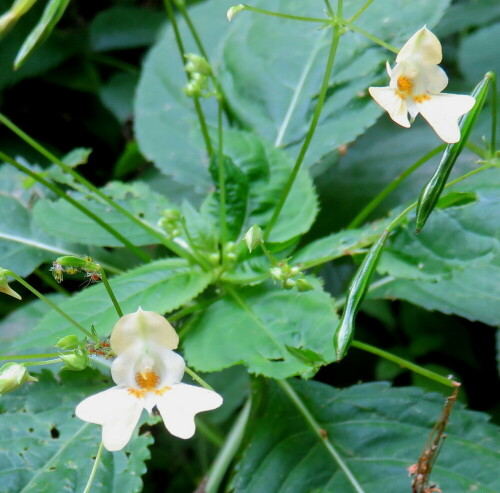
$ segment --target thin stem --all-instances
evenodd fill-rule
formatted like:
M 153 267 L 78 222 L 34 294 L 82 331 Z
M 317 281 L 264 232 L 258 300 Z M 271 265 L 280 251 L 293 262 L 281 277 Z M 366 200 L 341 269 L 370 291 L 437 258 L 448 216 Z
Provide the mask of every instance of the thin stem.
M 64 312 L 59 307 L 46 297 L 39 292 L 23 279 L 15 273 L 7 269 L 6 274 L 11 276 L 36 296 L 47 304 L 53 309 L 87 336 L 88 338 L 97 342 L 99 341 L 92 333 L 88 331 L 71 317 Z
M 147 254 L 133 244 L 117 231 L 98 216 L 83 206 L 77 201 L 65 193 L 56 185 L 46 180 L 39 174 L 34 172 L 25 166 L 19 163 L 4 153 L 0 151 L 0 159 L 14 166 L 15 168 L 31 177 L 52 191 L 62 199 L 68 202 L 99 225 L 111 235 L 121 242 L 125 246 L 144 261 L 148 262 L 152 259 Z M 0 121 L 2 120 L 0 116 Z
M 42 353 L 41 354 L 37 354 L 15 355 L 0 355 L 0 360 L 21 360 L 30 359 L 47 358 L 51 358 L 58 357 L 60 353 Z M 65 354 L 67 353 L 63 353 L 61 354 Z
M 23 363 L 23 365 L 27 367 L 32 366 L 39 366 L 48 365 L 52 364 L 61 363 L 61 359 L 59 358 L 55 359 L 54 359 L 42 361 L 36 361 Z
M 302 400 L 291 386 L 286 380 L 277 380 L 278 384 L 286 394 L 303 417 L 316 436 L 326 449 L 327 451 L 343 472 L 357 493 L 364 493 L 363 489 L 356 479 L 351 471 L 340 455 L 329 440 L 327 436 L 307 407 Z
M 348 18 L 347 23 L 352 23 L 358 19 L 365 11 L 371 4 L 374 1 L 372 0 L 367 0 L 365 4 L 362 6 L 360 10 L 349 19 Z
M 123 317 L 123 313 L 116 298 L 105 273 L 104 269 L 101 268 L 99 272 L 101 276 L 101 279 L 112 302 L 119 317 Z
M 343 0 L 338 0 L 337 3 L 337 21 L 341 21 L 343 18 Z M 326 1 L 328 0 L 324 0 Z M 328 3 L 327 4 L 328 6 Z
M 185 372 L 189 375 L 198 383 L 203 387 L 209 390 L 214 391 L 214 389 L 198 375 L 192 370 L 188 367 L 186 365 Z
M 89 493 L 95 477 L 100 461 L 104 447 L 102 440 L 101 442 L 98 451 L 96 455 L 92 469 L 88 480 L 84 490 L 83 493 Z
M 339 25 L 335 25 L 332 35 L 332 39 L 326 67 L 317 103 L 310 126 L 300 151 L 293 169 L 281 195 L 280 199 L 276 207 L 269 223 L 264 233 L 264 242 L 268 239 L 271 232 L 279 216 L 293 185 L 301 166 L 313 137 L 323 106 L 325 100 L 331 73 L 333 67 L 338 46 L 341 34 L 341 30 Z
M 346 24 L 346 28 L 359 33 L 372 41 L 377 44 L 383 47 L 396 54 L 400 51 L 399 50 L 393 46 L 378 38 L 372 35 L 371 34 L 355 25 L 351 24 Z
M 208 474 L 205 489 L 205 493 L 218 493 L 220 484 L 225 475 L 239 448 L 243 438 L 250 414 L 251 406 L 251 398 L 249 397 L 231 428 L 223 445 L 213 463 Z
M 171 24 L 173 29 L 176 43 L 180 56 L 182 65 L 184 66 L 184 55 L 186 54 L 180 33 L 178 26 L 171 4 L 171 0 L 164 0 L 164 4 Z M 211 157 L 213 152 L 211 141 L 208 133 L 208 129 L 204 115 L 198 98 L 193 98 L 195 108 L 201 128 L 202 134 L 207 151 L 208 156 Z M 189 75 L 185 73 L 187 80 L 189 80 Z
M 223 153 L 223 140 L 222 103 L 219 98 L 218 105 L 218 154 L 219 188 L 219 206 L 220 224 L 221 244 L 225 246 L 227 239 L 227 231 L 226 208 L 225 169 Z
M 494 157 L 496 154 L 496 139 L 497 117 L 497 79 L 495 73 L 491 72 L 491 82 L 490 86 L 491 90 L 492 110 L 491 123 L 491 130 L 490 153 L 490 157 Z
M 0 113 L 0 122 L 4 123 L 9 129 L 47 159 L 56 164 L 65 172 L 72 176 L 76 180 L 96 195 L 139 227 L 146 231 L 179 256 L 190 259 L 188 253 L 186 252 L 174 242 L 166 238 L 164 234 L 140 220 L 129 211 L 111 199 L 103 192 L 87 180 L 38 142 L 27 134 L 6 117 Z M 140 258 L 147 260 L 145 256 Z
M 310 22 L 327 24 L 330 20 L 322 18 L 317 18 L 298 16 L 293 15 L 279 12 L 270 11 L 263 9 L 244 4 L 245 10 L 249 10 L 249 11 L 270 16 L 278 17 L 293 20 L 303 21 Z
M 426 154 L 402 173 L 388 185 L 363 208 L 349 224 L 346 229 L 353 229 L 359 226 L 370 213 L 403 181 L 427 161 L 442 151 L 446 146 L 446 144 L 442 144 L 437 147 Z
M 333 9 L 331 5 L 329 0 L 324 0 L 325 5 L 328 13 L 331 17 L 333 19 L 335 19 L 335 14 Z
M 418 365 L 393 354 L 368 344 L 355 340 L 352 341 L 352 346 L 364 351 L 380 356 L 383 358 L 411 371 L 442 384 L 451 387 L 455 387 L 457 382 L 453 380 L 426 369 Z
M 48 275 L 42 270 L 38 268 L 37 267 L 34 271 L 35 275 L 36 275 L 45 283 L 53 289 L 58 292 L 67 296 L 71 294 L 58 283 L 56 282 L 52 276 Z

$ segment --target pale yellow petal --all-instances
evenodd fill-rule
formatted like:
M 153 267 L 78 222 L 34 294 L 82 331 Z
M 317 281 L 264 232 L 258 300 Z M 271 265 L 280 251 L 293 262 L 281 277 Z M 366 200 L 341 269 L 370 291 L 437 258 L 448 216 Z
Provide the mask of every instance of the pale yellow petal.
M 215 392 L 199 387 L 183 384 L 178 384 L 158 398 L 156 405 L 169 432 L 173 435 L 180 438 L 185 439 L 192 437 L 195 431 L 195 426 L 194 417 L 197 413 L 218 408 L 222 404 L 223 400 L 221 396 Z
M 385 110 L 386 110 L 393 121 L 406 128 L 410 127 L 410 123 L 408 119 L 406 101 L 397 95 L 394 89 L 389 87 L 370 87 L 369 92 L 375 101 Z
M 421 114 L 428 122 L 443 141 L 449 143 L 454 143 L 460 141 L 460 130 L 458 126 L 458 118 L 471 110 L 475 103 L 474 98 L 467 95 L 441 94 L 437 95 L 432 95 L 429 99 L 416 104 Z
M 395 61 L 399 63 L 412 58 L 418 59 L 422 62 L 436 65 L 440 63 L 442 59 L 442 51 L 441 44 L 436 36 L 424 26 L 411 37 L 400 50 Z

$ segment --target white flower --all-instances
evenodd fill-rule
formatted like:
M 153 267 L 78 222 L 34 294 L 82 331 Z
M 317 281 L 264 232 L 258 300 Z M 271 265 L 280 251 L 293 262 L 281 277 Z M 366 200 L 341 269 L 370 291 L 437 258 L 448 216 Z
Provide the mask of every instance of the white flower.
M 475 100 L 472 96 L 441 93 L 448 84 L 448 78 L 442 68 L 438 66 L 442 59 L 442 52 L 441 45 L 437 37 L 424 26 L 409 39 L 397 55 L 396 64 L 393 70 L 387 63 L 387 69 L 390 79 L 390 85 L 386 87 L 369 87 L 370 94 L 380 106 L 386 110 L 394 121 L 404 127 L 410 127 L 408 112 L 413 120 L 420 113 L 433 128 L 441 139 L 448 143 L 454 143 L 460 141 L 460 131 L 458 125 L 458 118 L 469 111 L 473 107 Z
M 128 443 L 144 409 L 151 413 L 152 409 L 156 406 L 169 432 L 178 437 L 186 439 L 194 435 L 195 429 L 194 417 L 197 413 L 214 409 L 222 405 L 222 397 L 214 391 L 181 383 L 185 368 L 184 359 L 169 348 L 175 342 L 172 333 L 176 334 L 166 319 L 153 312 L 139 311 L 121 318 L 113 330 L 111 338 L 111 347 L 118 355 L 111 367 L 112 377 L 117 386 L 86 398 L 76 407 L 76 416 L 85 421 L 102 425 L 102 439 L 105 447 L 110 451 L 120 450 Z

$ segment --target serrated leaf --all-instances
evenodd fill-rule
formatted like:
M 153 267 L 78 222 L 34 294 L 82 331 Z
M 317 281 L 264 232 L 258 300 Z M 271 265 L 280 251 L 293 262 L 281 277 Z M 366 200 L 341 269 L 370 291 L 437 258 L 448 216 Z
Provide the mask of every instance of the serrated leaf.
M 362 384 L 341 390 L 316 382 L 293 381 L 293 387 L 324 432 L 365 493 L 401 493 L 412 490 L 407 468 L 416 463 L 423 449 L 427 438 L 444 405 L 444 397 L 434 394 L 426 394 L 416 387 L 391 388 L 385 383 Z M 336 462 L 306 424 L 305 420 L 281 391 L 273 384 L 268 392 L 269 402 L 255 421 L 256 425 L 239 465 L 232 483 L 235 493 L 269 493 L 273 492 L 301 493 L 314 491 L 352 493 L 356 491 Z M 500 456 L 500 441 L 494 425 L 489 424 L 487 415 L 465 410 L 458 402 L 454 408 L 446 432 L 447 438 L 434 466 L 431 478 L 446 492 L 464 492 L 493 493 L 500 488 L 500 478 L 497 473 Z
M 188 332 L 184 341 L 185 356 L 189 364 L 201 371 L 211 372 L 242 363 L 246 365 L 250 372 L 276 378 L 284 378 L 310 370 L 309 365 L 291 355 L 286 346 L 299 347 L 317 352 L 326 362 L 334 359 L 332 340 L 334 330 L 338 320 L 333 309 L 331 298 L 317 286 L 315 290 L 299 294 L 295 292 L 282 290 L 269 283 L 256 287 L 243 289 L 237 293 L 238 301 L 228 295 L 212 304 L 201 316 L 196 319 Z
M 54 202 L 42 200 L 37 203 L 34 208 L 34 219 L 36 224 L 47 233 L 57 237 L 63 238 L 68 241 L 101 246 L 123 246 L 120 242 L 88 217 L 65 201 L 61 199 Z M 155 228 L 163 210 L 172 208 L 170 202 L 162 195 L 151 190 L 146 184 L 139 182 L 128 184 L 113 182 L 101 190 L 138 218 Z M 125 236 L 131 242 L 136 245 L 157 244 L 158 240 L 149 233 L 132 222 L 118 211 L 103 203 L 88 199 L 80 193 L 74 193 L 73 197 L 90 210 L 99 216 L 106 219 L 107 223 Z
M 74 408 L 83 398 L 103 387 L 103 376 L 97 372 L 88 370 L 79 374 L 72 373 L 63 375 L 60 383 L 48 371 L 42 372 L 36 385 L 26 385 L 14 393 L 3 396 L 0 405 L 0 481 L 2 493 L 34 493 L 63 490 L 69 493 L 81 493 L 87 483 L 101 439 L 101 430 L 99 426 L 83 422 L 74 416 Z M 145 461 L 151 457 L 147 447 L 153 442 L 151 434 L 138 435 L 137 427 L 133 438 L 124 450 L 112 453 L 104 451 L 91 491 L 98 493 L 136 493 L 142 489 L 141 475 L 146 471 Z
M 124 313 L 130 313 L 136 311 L 138 307 L 160 313 L 166 313 L 178 308 L 199 294 L 211 280 L 211 274 L 188 266 L 183 259 L 167 259 L 152 262 L 110 279 L 112 289 Z M 119 318 L 102 284 L 98 284 L 87 288 L 59 306 L 62 310 L 88 329 L 93 325 L 100 336 L 106 336 Z M 75 328 L 58 314 L 52 311 L 41 319 L 39 323 L 16 340 L 11 350 L 19 351 L 25 348 L 51 346 L 60 337 L 78 332 Z

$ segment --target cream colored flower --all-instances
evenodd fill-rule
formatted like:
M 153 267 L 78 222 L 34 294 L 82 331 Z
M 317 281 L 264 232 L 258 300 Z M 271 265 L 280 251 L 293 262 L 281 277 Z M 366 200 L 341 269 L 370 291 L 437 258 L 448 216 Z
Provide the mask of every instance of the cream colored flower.
M 87 398 L 76 407 L 76 416 L 85 421 L 102 425 L 102 437 L 104 445 L 110 451 L 120 450 L 128 443 L 144 409 L 151 413 L 152 409 L 156 406 L 169 432 L 178 437 L 186 439 L 194 435 L 195 429 L 194 417 L 197 413 L 214 409 L 223 403 L 222 397 L 214 391 L 181 383 L 185 368 L 184 359 L 170 349 L 173 344 L 177 345 L 177 335 L 165 318 L 153 312 L 139 311 L 121 318 L 113 330 L 111 338 L 111 347 L 118 355 L 111 367 L 112 377 L 116 386 Z
M 441 93 L 448 84 L 448 78 L 442 68 L 438 66 L 442 59 L 442 52 L 441 45 L 437 37 L 424 26 L 410 38 L 397 55 L 396 64 L 392 70 L 387 63 L 387 69 L 390 79 L 390 85 L 386 87 L 369 87 L 370 94 L 380 106 L 386 110 L 394 121 L 404 127 L 410 127 L 409 114 L 412 120 L 420 113 L 428 122 L 442 140 L 448 143 L 454 143 L 460 141 L 460 131 L 458 125 L 458 118 L 469 111 L 474 106 L 475 100 L 472 96 Z

